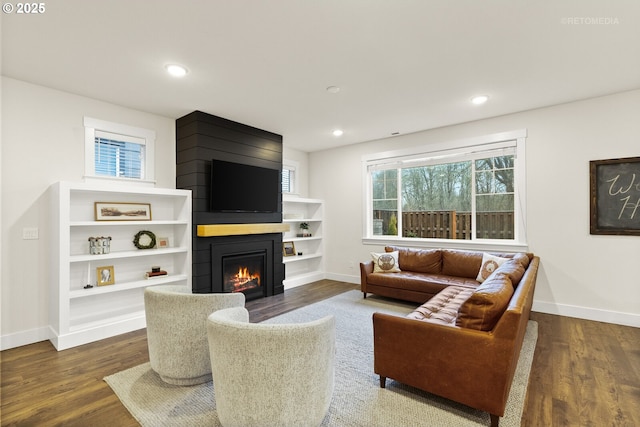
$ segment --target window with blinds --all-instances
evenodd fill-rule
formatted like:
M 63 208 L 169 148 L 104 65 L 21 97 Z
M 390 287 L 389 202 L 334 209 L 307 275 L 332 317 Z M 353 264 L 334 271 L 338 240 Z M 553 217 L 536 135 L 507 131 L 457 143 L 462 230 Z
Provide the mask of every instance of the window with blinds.
M 100 131 L 95 131 L 95 138 L 94 150 L 95 160 L 95 174 L 99 176 L 120 177 L 125 178 L 140 179 L 144 177 L 145 140 L 140 138 L 114 134 Z
M 84 117 L 85 137 L 85 178 L 116 179 L 122 182 L 130 182 L 134 185 L 155 185 L 155 176 L 154 159 L 156 133 L 152 130 L 88 117 Z
M 297 162 L 289 161 L 284 161 L 282 171 L 282 190 L 283 194 L 293 194 L 297 192 L 296 187 L 296 176 Z

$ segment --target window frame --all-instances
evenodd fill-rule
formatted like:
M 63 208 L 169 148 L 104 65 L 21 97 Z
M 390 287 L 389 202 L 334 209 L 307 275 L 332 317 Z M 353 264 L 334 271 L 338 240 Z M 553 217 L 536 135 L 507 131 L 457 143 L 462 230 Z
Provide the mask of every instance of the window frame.
M 501 251 L 524 251 L 528 249 L 526 234 L 526 145 L 527 129 L 517 130 L 452 141 L 366 155 L 362 156 L 363 198 L 363 219 L 362 242 L 368 245 L 400 245 L 431 248 L 480 249 Z M 478 239 L 475 235 L 475 225 L 471 240 L 440 239 L 434 238 L 410 238 L 399 236 L 373 235 L 373 185 L 370 172 L 371 168 L 378 169 L 389 169 L 398 168 L 398 213 L 402 210 L 402 187 L 400 179 L 402 165 L 406 166 L 408 162 L 422 165 L 439 163 L 433 159 L 460 156 L 460 158 L 471 157 L 484 152 L 491 153 L 491 149 L 514 147 L 514 239 Z M 401 219 L 397 227 L 401 231 Z M 472 195 L 475 199 L 475 187 Z M 475 213 L 475 200 L 473 204 Z
M 107 121 L 84 116 L 83 121 L 85 133 L 85 180 L 110 180 L 125 183 L 132 183 L 136 185 L 155 185 L 155 148 L 156 132 L 153 130 Z M 139 139 L 144 141 L 144 160 L 142 166 L 142 174 L 141 178 L 131 178 L 114 176 L 96 175 L 95 160 L 95 144 L 96 132 L 100 133 L 115 134 L 121 136 L 123 141 L 139 143 Z
M 298 195 L 297 180 L 297 172 L 299 168 L 299 163 L 295 161 L 287 160 L 283 160 L 282 171 L 282 178 L 284 182 L 284 170 L 289 170 L 289 191 L 285 192 L 283 187 L 281 182 L 282 193 L 290 195 Z

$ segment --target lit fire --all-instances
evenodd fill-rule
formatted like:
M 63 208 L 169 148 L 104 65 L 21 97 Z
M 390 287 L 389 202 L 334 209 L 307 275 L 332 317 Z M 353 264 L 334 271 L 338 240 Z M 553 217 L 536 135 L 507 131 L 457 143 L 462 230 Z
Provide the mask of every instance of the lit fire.
M 260 286 L 260 275 L 258 274 L 251 273 L 248 268 L 244 267 L 240 267 L 237 274 L 233 275 L 228 282 L 233 286 L 234 291 L 241 291 Z

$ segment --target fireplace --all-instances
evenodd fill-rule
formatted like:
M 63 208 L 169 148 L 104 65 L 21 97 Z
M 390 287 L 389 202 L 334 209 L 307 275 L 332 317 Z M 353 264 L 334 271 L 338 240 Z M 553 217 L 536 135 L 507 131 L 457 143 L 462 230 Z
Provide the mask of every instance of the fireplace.
M 254 242 L 258 241 L 267 248 L 266 262 L 260 283 L 265 296 L 284 293 L 285 268 L 282 257 L 282 233 L 289 230 L 265 230 L 262 225 L 282 225 L 282 195 L 278 185 L 276 211 L 266 212 L 212 210 L 212 160 L 241 164 L 276 171 L 282 171 L 283 136 L 199 111 L 195 111 L 176 120 L 176 188 L 192 190 L 192 222 L 193 226 L 192 255 L 192 289 L 194 293 L 223 293 L 223 279 L 221 252 L 228 256 L 259 252 L 265 248 L 255 247 Z M 222 226 L 225 232 L 200 234 L 200 226 Z M 263 191 L 265 183 L 258 181 L 251 183 Z M 238 233 L 234 226 L 247 225 L 246 230 Z M 229 225 L 233 230 L 225 228 Z M 233 247 L 239 241 L 239 246 Z
M 262 297 L 266 295 L 266 289 L 263 285 L 265 278 L 267 252 L 263 250 L 258 252 L 224 256 L 222 258 L 222 284 L 223 292 L 243 292 L 247 300 Z
M 196 270 L 203 273 L 194 282 L 194 293 L 205 293 L 244 292 L 247 301 L 277 294 L 283 292 L 282 278 L 284 274 L 282 259 L 282 234 L 268 233 L 266 234 L 219 236 L 214 237 L 198 238 L 199 242 L 207 245 L 208 249 L 199 252 L 209 254 L 207 263 L 199 264 L 203 268 Z

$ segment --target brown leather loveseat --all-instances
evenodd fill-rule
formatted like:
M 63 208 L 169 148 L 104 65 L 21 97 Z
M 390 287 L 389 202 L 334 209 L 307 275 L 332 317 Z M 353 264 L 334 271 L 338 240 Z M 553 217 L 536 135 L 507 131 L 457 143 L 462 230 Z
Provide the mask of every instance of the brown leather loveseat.
M 505 253 L 482 283 L 474 279 L 483 266 L 483 260 L 497 256 L 472 251 L 433 250 L 387 247 L 386 252 L 399 252 L 399 273 L 373 273 L 373 267 L 361 263 L 362 292 L 374 292 L 382 295 L 424 303 L 405 318 L 376 312 L 373 316 L 374 338 L 374 372 L 380 376 L 380 384 L 383 388 L 388 378 L 490 413 L 492 425 L 498 426 L 499 417 L 504 416 L 506 403 L 518 360 L 533 300 L 538 267 L 540 259 L 532 254 Z M 431 273 L 425 273 L 425 263 L 420 267 L 415 263 L 430 261 Z M 445 264 L 453 259 L 459 262 L 458 268 Z M 453 272 L 461 276 L 448 276 Z M 441 267 L 437 271 L 437 259 Z

